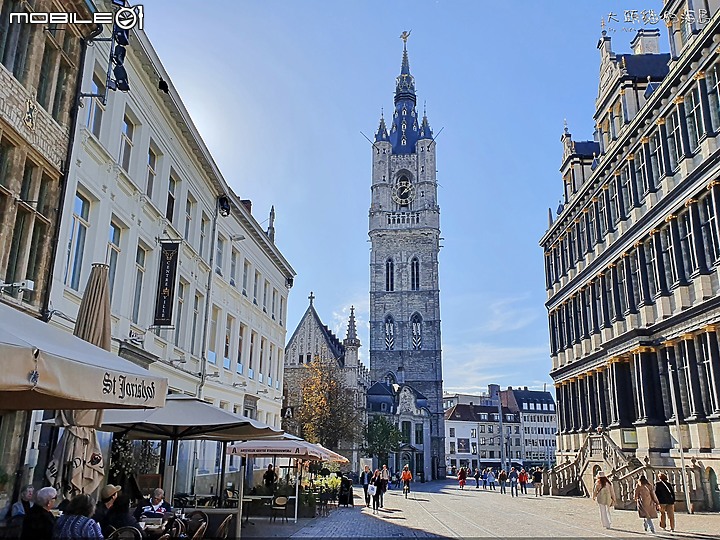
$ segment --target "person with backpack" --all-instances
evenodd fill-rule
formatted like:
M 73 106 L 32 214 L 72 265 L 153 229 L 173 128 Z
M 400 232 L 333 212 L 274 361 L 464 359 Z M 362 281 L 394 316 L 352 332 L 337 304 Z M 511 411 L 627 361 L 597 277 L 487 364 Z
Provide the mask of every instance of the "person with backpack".
M 675 522 L 674 505 L 676 501 L 674 489 L 673 485 L 668 482 L 667 474 L 661 472 L 658 476 L 659 480 L 655 485 L 655 493 L 659 502 L 660 512 L 660 526 L 664 531 L 666 528 L 666 515 L 669 522 L 671 532 L 675 532 Z
M 611 529 L 611 522 L 610 509 L 615 503 L 614 489 L 611 483 L 603 471 L 599 471 L 596 476 L 597 480 L 593 488 L 592 498 L 598 503 L 602 525 L 607 529 Z
M 506 484 L 508 477 L 507 472 L 503 469 L 502 468 L 498 476 L 498 481 L 500 485 L 500 493 L 502 494 L 506 494 Z

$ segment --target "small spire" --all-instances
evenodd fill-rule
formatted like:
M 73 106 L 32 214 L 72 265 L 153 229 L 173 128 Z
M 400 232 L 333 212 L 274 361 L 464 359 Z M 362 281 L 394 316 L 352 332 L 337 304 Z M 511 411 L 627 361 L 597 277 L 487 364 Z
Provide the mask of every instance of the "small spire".
M 274 243 L 275 235 L 275 230 L 274 225 L 275 217 L 274 204 L 270 209 L 269 223 L 268 228 L 266 233 L 270 241 Z
M 375 135 L 375 142 L 384 142 L 389 141 L 389 136 L 382 112 L 381 113 L 381 117 L 378 128 Z
M 354 314 L 354 306 L 351 306 L 350 314 L 348 323 L 347 336 L 346 336 L 348 340 L 353 340 L 357 339 L 356 322 Z
M 564 132 L 565 134 L 569 135 L 569 131 L 567 119 L 564 119 L 563 123 L 564 127 Z

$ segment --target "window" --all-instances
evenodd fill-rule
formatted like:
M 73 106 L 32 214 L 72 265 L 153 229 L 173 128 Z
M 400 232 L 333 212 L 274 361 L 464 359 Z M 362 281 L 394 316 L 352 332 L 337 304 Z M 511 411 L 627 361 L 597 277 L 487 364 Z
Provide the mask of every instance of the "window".
M 215 271 L 218 275 L 222 276 L 223 274 L 222 270 L 223 266 L 224 253 L 225 249 L 225 240 L 222 236 L 218 236 L 216 247 L 216 252 Z
M 259 291 L 260 273 L 256 271 L 254 275 L 253 296 L 253 303 L 258 306 L 258 300 L 257 302 Z
M 213 305 L 212 308 L 210 326 L 207 358 L 209 363 L 216 364 L 216 352 L 218 332 L 219 309 Z
M 148 198 L 152 199 L 154 186 L 156 175 L 158 157 L 157 153 L 153 148 L 151 140 L 151 144 L 148 149 L 147 179 L 146 182 L 146 190 L 145 192 Z
M 126 113 L 123 118 L 119 158 L 118 162 L 127 173 L 130 168 L 130 163 L 133 144 L 133 139 L 135 126 Z
M 620 304 L 619 311 L 616 315 L 619 319 L 627 310 L 628 308 L 627 299 L 627 287 L 625 269 L 625 265 L 622 260 L 618 262 L 616 267 L 618 283 Z M 539 403 L 538 408 L 539 410 Z
M 244 259 L 243 268 L 242 294 L 247 295 L 248 280 L 249 278 L 250 264 L 246 259 L 245 261 Z
M 417 312 L 411 317 L 412 337 L 412 344 L 413 350 L 422 350 L 422 318 Z
M 686 212 L 678 217 L 678 222 L 680 237 L 680 244 L 684 268 L 685 276 L 690 276 L 697 268 L 697 262 L 693 246 L 692 227 L 690 221 L 690 212 Z
M 179 183 L 171 174 L 169 180 L 166 209 L 165 218 L 171 223 L 173 222 L 175 202 L 176 196 L 176 190 Z
M 415 426 L 415 444 L 418 445 L 423 445 L 424 443 L 424 427 L 422 423 L 416 423 Z
M 113 222 L 110 223 L 107 251 L 106 260 L 109 267 L 109 276 L 110 298 L 113 298 L 114 285 L 117 269 L 119 256 L 121 251 L 120 246 L 121 230 L 120 226 Z
M 715 131 L 720 127 L 720 63 L 716 63 L 711 68 L 706 71 L 706 79 L 709 97 L 711 116 L 712 126 Z
M 267 370 L 267 380 L 268 386 L 272 386 L 272 376 L 274 372 L 273 369 L 274 350 L 274 346 L 271 342 L 269 345 L 268 361 Z
M 133 323 L 137 324 L 139 320 L 139 316 L 142 296 L 142 290 L 145 270 L 146 250 L 139 244 L 136 251 L 136 267 L 135 286 L 133 300 L 132 319 Z
M 632 251 L 629 255 L 630 259 L 631 276 L 629 276 L 628 285 L 632 287 L 632 293 L 635 307 L 640 303 L 640 277 L 637 253 L 636 251 Z M 543 410 L 547 410 L 547 404 L 543 404 Z
M 207 243 L 207 239 L 208 231 L 209 221 L 204 212 L 203 211 L 201 221 L 200 234 L 199 255 L 203 258 L 205 258 L 205 247 Z
M 716 261 L 720 252 L 720 243 L 718 239 L 717 227 L 716 226 L 717 221 L 711 196 L 705 196 L 699 203 L 701 230 L 707 263 L 711 265 Z
M 455 437 L 455 428 L 449 428 L 449 437 Z
M 418 291 L 420 287 L 420 270 L 419 261 L 417 257 L 413 257 L 411 261 L 411 290 Z
M 630 210 L 631 206 L 631 196 L 629 182 L 629 176 L 627 167 L 623 167 L 620 172 L 619 180 L 620 192 L 622 196 L 622 210 L 621 215 L 627 216 Z
M 698 146 L 699 140 L 704 134 L 703 122 L 701 109 L 700 94 L 697 82 L 690 92 L 685 98 L 685 108 L 687 125 L 689 140 L 690 152 L 694 152 Z
M 644 154 L 644 149 L 641 147 L 636 150 L 634 157 L 635 174 L 638 185 L 638 191 L 641 195 L 647 193 L 650 189 L 645 163 Z
M 493 433 L 494 431 L 494 426 L 492 425 L 488 425 L 487 428 L 487 432 L 489 433 Z M 495 419 L 493 416 L 492 420 L 496 420 Z M 492 415 L 494 416 L 496 415 Z
M 59 124 L 64 124 L 66 120 L 66 113 L 69 108 L 69 98 L 71 94 L 70 88 L 72 83 L 69 79 L 73 62 L 75 66 L 79 61 L 79 48 L 73 45 L 80 41 L 70 26 L 52 25 L 44 35 L 44 48 L 37 90 L 37 101 Z
M 657 182 L 661 175 L 661 171 L 660 167 L 662 147 L 660 139 L 660 134 L 658 130 L 650 136 L 649 140 L 650 162 L 652 170 L 648 171 L 650 178 L 650 182 L 653 187 L 657 186 Z
M 76 193 L 73 216 L 71 227 L 70 237 L 67 250 L 67 263 L 65 274 L 64 283 L 74 289 L 79 290 L 80 279 L 82 270 L 85 243 L 89 222 L 90 202 L 81 195 Z
M 488 420 L 488 416 L 487 413 L 481 413 L 480 415 L 480 419 L 483 421 L 487 421 Z
M 677 110 L 676 110 L 668 116 L 667 119 L 668 143 L 670 159 L 670 163 L 671 171 L 675 169 L 682 157 L 682 148 L 680 128 L 680 123 L 679 123 Z
M 272 296 L 271 311 L 271 317 L 274 321 L 276 318 L 276 313 L 277 299 L 278 293 L 277 289 L 273 288 Z
M 198 339 L 198 324 L 200 320 L 201 308 L 202 302 L 202 298 L 200 294 L 195 294 L 194 298 L 193 307 L 192 325 L 191 338 L 191 353 L 196 356 L 198 353 L 197 345 L 199 344 Z
M 21 2 L 17 0 L 5 1 L 0 16 L 0 58 L 7 69 L 12 72 L 18 80 L 22 80 L 20 76 L 24 71 L 27 52 L 31 34 L 31 24 L 10 24 L 9 17 L 9 12 L 20 12 L 25 11 L 22 6 Z
M 268 309 L 269 283 L 266 279 L 263 288 L 263 312 L 267 313 Z
M 246 325 L 240 324 L 239 328 L 238 341 L 237 357 L 236 368 L 236 372 L 241 375 L 243 372 L 244 355 L 243 354 L 244 341 L 246 332 Z
M 395 327 L 394 322 L 392 316 L 388 315 L 385 320 L 385 346 L 386 350 L 394 350 Z
M 279 326 L 283 326 L 285 300 L 283 296 L 280 296 L 279 320 Z
M 248 377 L 252 379 L 254 376 L 255 355 L 254 353 L 255 349 L 256 337 L 256 333 L 251 330 L 250 339 L 250 344 L 248 360 Z
M 230 279 L 230 283 L 233 287 L 236 285 L 237 269 L 238 251 L 232 248 L 231 257 Z
M 646 261 L 646 276 L 647 274 L 651 298 L 654 297 L 658 291 L 658 278 L 655 252 L 652 239 L 643 245 L 642 249 L 645 249 Z
M 602 242 L 603 238 L 607 231 L 606 211 L 605 204 L 605 199 L 603 193 L 601 192 L 598 198 L 597 206 L 598 218 L 600 225 L 600 229 L 598 232 L 598 242 Z
M 477 443 L 475 442 L 471 442 L 471 453 L 473 454 L 477 454 Z M 475 461 L 474 459 L 473 461 Z
M 223 369 L 230 369 L 231 359 L 230 361 L 231 351 L 232 329 L 234 320 L 229 314 L 226 319 L 226 328 L 224 340 L 223 355 Z
M 610 181 L 609 184 L 610 199 L 609 218 L 609 222 L 614 224 L 618 222 L 618 217 L 620 214 L 619 210 L 618 193 L 617 185 L 615 181 Z
M 588 251 L 592 249 L 598 240 L 597 234 L 596 227 L 595 205 L 591 203 L 589 209 L 588 214 L 588 228 L 590 240 L 590 244 L 588 247 Z
M 452 440 L 449 444 L 450 448 L 450 454 L 456 454 L 456 443 L 453 441 Z
M 666 280 L 668 284 L 672 284 L 676 283 L 678 276 L 674 258 L 674 249 L 670 227 L 668 226 L 661 230 L 661 240 L 664 269 L 666 276 Z
M 386 291 L 390 292 L 394 291 L 394 263 L 392 259 L 387 259 L 386 263 L 385 274 Z
M 259 358 L 258 367 L 258 382 L 263 382 L 263 375 L 265 371 L 264 366 L 265 368 L 265 352 L 267 348 L 265 343 L 267 343 L 265 338 L 261 337 L 260 342 Z
M 186 201 L 185 210 L 185 216 L 184 237 L 185 241 L 189 243 L 190 241 L 192 222 L 194 210 L 194 201 L 190 195 L 188 194 Z
M 495 440 L 494 437 L 490 437 L 492 438 L 489 438 L 489 445 L 493 445 L 495 444 Z
M 101 125 L 105 108 L 100 97 L 92 97 L 89 103 L 87 119 L 86 124 L 95 137 L 100 138 Z M 97 95 L 104 95 L 106 91 L 105 86 L 105 77 L 96 73 L 93 73 L 91 88 L 90 87 L 89 93 Z
M 51 111 L 51 98 L 54 90 L 53 86 L 54 70 L 58 54 L 58 50 L 52 44 L 50 40 L 46 40 L 44 49 L 39 78 L 37 92 L 37 102 L 47 111 Z
M 577 235 L 574 225 L 568 233 L 568 242 L 570 261 L 574 265 L 575 261 L 581 259 L 582 255 L 586 252 L 586 236 L 585 223 L 583 218 L 581 215 L 577 230 Z M 578 249 L 576 253 L 576 245 Z
M 183 347 L 182 339 L 184 335 L 185 328 L 183 323 L 185 296 L 189 285 L 181 280 L 178 282 L 177 301 L 177 310 L 175 322 L 175 335 L 174 344 L 179 347 Z

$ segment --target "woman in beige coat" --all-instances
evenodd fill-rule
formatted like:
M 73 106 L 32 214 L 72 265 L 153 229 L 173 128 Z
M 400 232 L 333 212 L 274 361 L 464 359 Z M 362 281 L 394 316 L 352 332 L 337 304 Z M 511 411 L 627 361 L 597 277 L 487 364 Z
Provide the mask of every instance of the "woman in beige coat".
M 655 494 L 653 486 L 649 482 L 643 474 L 639 479 L 635 491 L 634 497 L 637 503 L 639 517 L 644 519 L 643 525 L 646 532 L 649 531 L 654 534 L 655 530 L 652 520 L 658 517 L 657 510 L 659 502 Z
M 600 514 L 602 525 L 607 529 L 611 528 L 610 508 L 615 505 L 615 500 L 614 489 L 611 483 L 602 470 L 597 473 L 597 480 L 594 486 L 592 496 L 593 500 L 596 500 L 599 507 Z

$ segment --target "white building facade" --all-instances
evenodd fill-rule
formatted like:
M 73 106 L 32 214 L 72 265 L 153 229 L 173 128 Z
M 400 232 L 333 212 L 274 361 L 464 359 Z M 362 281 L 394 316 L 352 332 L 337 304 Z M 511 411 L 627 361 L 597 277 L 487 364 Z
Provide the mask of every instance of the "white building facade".
M 96 97 L 84 98 L 76 133 L 52 281 L 50 322 L 71 331 L 92 263 L 104 263 L 110 266 L 113 350 L 167 378 L 172 391 L 199 397 L 221 408 L 243 414 L 279 428 L 280 422 L 287 299 L 295 273 L 274 243 L 274 208 L 271 212 L 267 231 L 252 217 L 250 201 L 240 199 L 226 183 L 143 30 L 133 30 L 124 65 L 128 73 L 130 93 L 108 92 L 107 103 Z M 104 94 L 109 43 L 97 42 L 89 48 L 85 62 L 83 92 Z M 164 242 L 179 242 L 176 276 L 171 286 L 158 291 Z M 154 326 L 156 301 L 161 294 L 173 294 L 170 325 Z M 196 468 L 212 470 L 216 455 L 207 457 L 208 466 L 195 462 Z M 157 90 L 160 79 L 168 83 L 169 93 Z

